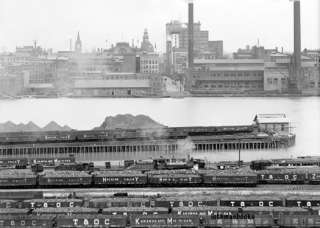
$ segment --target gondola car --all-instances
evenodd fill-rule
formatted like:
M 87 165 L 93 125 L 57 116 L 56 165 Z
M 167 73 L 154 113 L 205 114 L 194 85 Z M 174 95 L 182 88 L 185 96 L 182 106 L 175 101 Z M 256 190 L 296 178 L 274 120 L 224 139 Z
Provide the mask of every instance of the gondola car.
M 115 187 L 113 186 L 120 187 L 124 186 L 123 187 L 127 186 L 132 187 L 142 187 L 147 185 L 147 175 L 137 171 L 98 171 L 93 173 L 93 183 L 95 187 Z
M 39 174 L 39 186 L 42 187 L 90 187 L 91 185 L 92 180 L 92 176 L 85 172 L 81 171 L 49 171 L 49 170 Z

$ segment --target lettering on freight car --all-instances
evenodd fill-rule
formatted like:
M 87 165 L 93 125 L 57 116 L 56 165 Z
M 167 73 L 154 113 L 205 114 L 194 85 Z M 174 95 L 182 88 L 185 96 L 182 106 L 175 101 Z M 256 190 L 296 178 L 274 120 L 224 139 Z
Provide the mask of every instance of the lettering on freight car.
M 25 220 L 21 220 L 20 223 L 15 221 L 16 220 L 10 220 L 10 226 L 16 227 L 17 226 L 26 226 L 26 222 Z M 36 220 L 32 220 L 31 223 L 32 226 L 36 226 L 37 224 Z M 1 228 L 3 226 L 5 222 L 4 220 L 0 220 L 0 224 Z
M 52 202 L 53 203 L 43 202 L 44 203 L 38 202 L 39 203 L 35 202 L 30 202 L 30 207 L 32 208 L 39 207 L 37 208 L 45 207 L 43 208 L 54 207 L 58 208 L 62 207 L 61 202 L 54 202 L 56 203 Z M 68 203 L 68 207 L 74 207 L 74 201 L 73 203 L 72 201 Z M 65 203 L 67 203 L 66 201 Z
M 94 220 L 93 218 L 93 225 L 110 225 L 110 219 L 103 219 L 101 222 L 100 219 L 95 218 Z M 75 218 L 74 220 L 73 218 L 73 222 L 75 226 L 83 225 L 87 226 L 91 224 L 90 223 L 88 219 L 83 219 L 83 221 L 79 221 L 81 220 Z
M 196 202 L 192 201 L 171 201 L 169 202 L 171 207 L 174 207 L 176 202 L 178 205 L 178 207 L 201 207 L 205 206 L 202 201 L 194 201 Z
M 266 205 L 263 201 L 259 201 L 258 203 L 259 207 L 266 207 L 264 206 L 273 207 L 274 205 L 274 201 L 267 201 L 267 203 Z M 235 201 L 231 201 L 230 203 L 232 208 L 233 207 L 237 206 Z M 246 207 L 246 203 L 243 201 L 241 201 L 240 204 L 241 207 Z
M 308 203 L 307 201 L 305 205 L 308 207 L 311 207 L 312 205 L 312 203 L 308 201 Z M 304 205 L 300 205 L 303 203 L 301 201 L 297 201 L 297 206 L 300 207 Z

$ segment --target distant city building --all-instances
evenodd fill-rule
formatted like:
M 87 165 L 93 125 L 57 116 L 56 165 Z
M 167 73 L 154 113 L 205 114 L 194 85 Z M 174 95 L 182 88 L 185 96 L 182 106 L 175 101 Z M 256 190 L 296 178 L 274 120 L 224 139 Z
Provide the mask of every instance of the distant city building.
M 213 55 L 216 59 L 220 59 L 223 58 L 223 42 L 222 40 L 218 40 L 216 41 L 208 41 L 208 48 L 209 52 L 213 54 Z
M 262 46 L 254 46 L 250 48 L 250 47 L 248 44 L 245 49 L 238 49 L 238 51 L 234 53 L 233 54 L 233 58 L 236 59 L 263 59 L 268 60 L 270 59 L 270 55 L 274 53 L 278 53 L 278 49 L 277 48 L 273 49 L 266 49 Z
M 160 62 L 160 58 L 158 54 L 154 53 L 152 53 L 146 54 L 148 53 L 140 55 L 140 71 L 141 73 L 150 74 L 159 74 L 160 72 L 160 66 L 159 68 Z
M 263 91 L 264 87 L 264 60 L 248 60 L 236 59 L 238 60 L 230 59 L 221 59 L 211 60 L 195 59 L 194 66 L 193 79 L 192 93 L 204 94 L 217 93 L 234 93 L 255 92 L 259 92 Z
M 166 24 L 166 62 L 167 66 L 166 68 L 167 74 L 177 74 L 186 73 L 187 68 L 188 34 L 188 27 L 186 23 L 182 23 L 178 21 L 173 21 Z M 198 23 L 194 23 L 194 57 L 200 59 L 218 59 L 223 57 L 223 41 L 209 41 L 209 32 L 205 30 L 201 30 L 201 25 L 199 21 Z
M 150 53 L 154 52 L 154 48 L 150 41 L 149 42 L 149 37 L 147 29 L 144 30 L 143 40 L 141 44 L 141 51 L 144 52 Z
M 268 92 L 284 93 L 288 92 L 289 81 L 290 71 L 289 66 L 290 60 L 290 56 L 287 54 L 277 53 L 275 53 L 270 55 L 270 61 L 266 61 L 265 63 L 264 76 L 264 90 Z
M 78 31 L 77 38 L 75 44 L 75 52 L 77 53 L 81 53 L 82 51 L 82 41 L 81 41 L 79 32 Z
M 23 77 L 22 73 L 16 74 L 10 74 L 3 72 L 5 71 L 0 70 L 0 98 L 4 97 L 5 98 L 13 96 L 21 95 L 23 92 L 24 87 L 23 84 Z
M 157 77 L 151 75 L 130 73 L 112 73 L 90 72 L 83 72 L 82 74 L 74 78 L 74 82 L 73 91 L 74 96 L 91 96 L 114 97 L 136 97 L 153 96 L 157 95 L 161 88 L 160 79 L 157 79 Z

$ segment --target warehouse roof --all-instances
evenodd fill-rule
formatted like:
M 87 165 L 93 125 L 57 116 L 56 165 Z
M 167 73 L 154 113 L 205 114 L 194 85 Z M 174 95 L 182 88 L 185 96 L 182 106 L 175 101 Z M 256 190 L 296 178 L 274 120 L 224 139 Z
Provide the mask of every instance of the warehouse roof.
M 265 123 L 288 123 L 290 122 L 288 118 L 287 118 L 285 114 L 257 114 L 254 119 L 254 122 L 262 124 Z

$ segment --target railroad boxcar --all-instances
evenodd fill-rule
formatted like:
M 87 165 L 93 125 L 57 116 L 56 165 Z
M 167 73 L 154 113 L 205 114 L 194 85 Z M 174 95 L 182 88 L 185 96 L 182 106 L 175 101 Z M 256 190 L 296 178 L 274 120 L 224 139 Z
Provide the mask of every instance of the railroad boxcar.
M 300 207 L 307 208 L 320 206 L 320 196 L 306 196 L 300 195 L 302 196 L 292 196 L 286 197 L 286 207 Z
M 279 207 L 284 206 L 284 203 L 282 198 L 275 196 L 257 196 L 259 195 L 254 196 L 250 195 L 251 196 L 236 196 L 222 197 L 220 200 L 220 206 L 237 207 Z
M 89 227 L 110 228 L 108 227 L 121 228 L 125 228 L 127 224 L 127 220 L 126 216 L 113 216 L 101 215 L 97 214 L 95 215 L 85 215 L 63 216 L 58 216 L 56 219 L 56 223 L 57 227 L 62 228 L 67 228 L 71 227 L 76 228 Z
M 92 208 L 80 207 L 66 208 L 68 207 L 60 208 L 49 207 L 47 208 L 34 208 L 36 209 L 32 210 L 32 214 L 35 215 L 41 216 L 42 215 L 70 215 L 68 216 L 77 215 L 91 215 L 98 214 L 98 209 Z
M 233 207 L 213 206 L 203 206 L 201 207 L 176 207 L 172 208 L 172 213 L 175 214 L 187 216 L 218 216 L 216 217 L 230 216 L 238 214 L 238 208 Z
M 34 158 L 30 159 L 30 161 L 31 165 L 40 164 L 44 166 L 45 167 L 54 167 L 55 165 L 55 159 L 53 158 Z
M 307 170 L 308 176 L 308 183 L 311 184 L 320 184 L 320 170 L 319 168 L 317 169 L 309 169 Z
M 177 173 L 175 174 L 171 174 L 149 175 L 148 173 L 148 181 L 149 185 L 154 186 L 199 186 L 202 182 L 200 175 L 194 174 L 181 174 Z
M 235 170 L 214 170 L 210 171 L 206 171 L 202 172 L 203 184 L 203 185 L 208 186 L 256 186 L 257 184 L 257 175 L 254 173 L 249 171 Z
M 27 200 L 23 201 L 22 206 L 24 208 L 42 208 L 53 207 L 57 208 L 64 207 L 81 207 L 83 204 L 83 200 L 77 199 L 35 199 L 33 200 Z
M 0 216 L 11 216 L 9 215 L 16 216 L 23 216 L 28 215 L 29 211 L 28 209 L 16 208 L 1 208 L 0 211 Z
M 102 198 L 90 199 L 89 202 L 89 207 L 92 208 L 101 208 L 120 207 L 150 207 L 150 201 L 148 198 L 128 197 L 121 197 L 117 198 Z
M 51 216 L 30 216 L 32 215 L 24 216 L 10 216 L 6 215 L 8 216 L 0 216 L 0 227 L 8 227 L 19 228 L 23 227 L 24 228 L 28 227 L 43 228 L 52 228 L 53 226 L 53 217 Z
M 91 175 L 87 174 L 86 172 L 80 171 L 49 171 L 49 170 L 39 174 L 39 186 L 42 187 L 87 187 L 91 185 L 92 179 Z
M 0 188 L 31 188 L 36 186 L 36 175 L 34 174 L 29 170 L 5 169 L 7 170 L 1 170 L 0 173 Z
M 128 216 L 133 215 L 149 215 L 164 214 L 168 214 L 168 208 L 146 207 L 113 207 L 111 208 L 106 208 L 102 210 L 102 214 L 107 215 L 124 215 Z
M 287 215 L 285 216 L 281 216 L 278 221 L 277 225 L 278 225 L 281 227 L 295 228 L 310 227 L 319 227 L 320 223 L 320 217 L 316 215 L 306 215 L 302 216 L 294 215 Z
M 103 187 L 114 186 L 118 187 L 119 186 L 134 186 L 139 187 L 148 185 L 147 184 L 147 175 L 140 172 L 117 171 L 100 171 L 98 172 L 94 172 L 93 175 L 93 180 L 94 186 L 99 187 Z
M 246 218 L 238 215 L 235 215 L 235 216 L 227 218 L 211 217 L 206 217 L 204 218 L 203 227 L 208 228 L 214 227 L 215 228 L 219 227 L 220 228 L 254 228 L 258 227 L 262 228 L 265 227 L 267 228 L 272 227 L 275 225 L 272 216 L 260 216 L 250 217 Z
M 28 159 L 26 158 L 1 158 L 0 161 L 0 167 L 8 167 L 23 166 L 27 166 L 28 164 Z
M 249 214 L 260 215 L 260 216 L 271 215 L 275 218 L 279 218 L 282 216 L 305 216 L 310 214 L 310 211 L 303 208 L 297 208 L 299 207 L 294 208 L 282 207 L 248 207 L 242 209 L 243 213 Z
M 19 202 L 15 200 L 0 200 L 0 208 L 18 208 Z
M 258 178 L 258 182 L 261 184 L 303 184 L 307 182 L 308 182 L 308 174 L 306 170 L 305 169 L 293 168 L 276 168 L 272 169 L 262 170 L 257 172 Z
M 134 228 L 143 227 L 149 227 L 147 228 L 156 227 L 154 228 L 163 227 L 199 227 L 199 217 L 197 216 L 193 216 L 171 215 L 153 215 L 149 216 L 141 215 L 133 215 L 135 216 L 130 216 L 130 227 L 136 227 Z
M 175 197 L 163 197 L 157 198 L 151 201 L 150 202 L 151 206 L 158 207 L 172 208 L 177 207 L 198 207 L 213 206 L 217 206 L 218 204 L 218 199 L 215 198 L 211 196 L 179 196 Z

